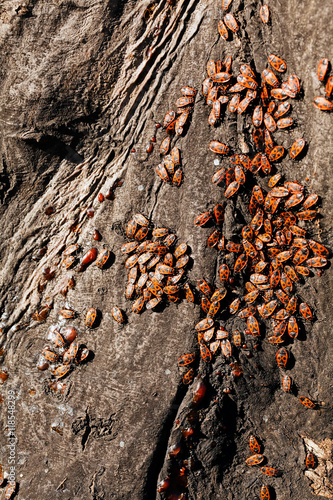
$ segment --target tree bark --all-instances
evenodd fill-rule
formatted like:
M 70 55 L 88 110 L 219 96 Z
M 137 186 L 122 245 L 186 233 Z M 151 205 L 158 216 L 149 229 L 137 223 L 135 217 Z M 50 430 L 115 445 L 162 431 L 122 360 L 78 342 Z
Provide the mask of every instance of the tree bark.
M 309 0 L 270 3 L 271 23 L 265 26 L 260 20 L 258 2 L 235 0 L 230 8 L 241 28 L 229 41 L 223 41 L 216 27 L 223 14 L 220 0 L 177 0 L 172 7 L 166 1 L 54 0 L 46 3 L 40 0 L 0 0 L 1 85 L 0 90 L 1 120 L 0 206 L 2 223 L 0 296 L 2 367 L 10 376 L 3 386 L 1 453 L 4 472 L 9 472 L 6 432 L 9 390 L 16 392 L 16 461 L 17 499 L 142 499 L 165 498 L 156 492 L 158 482 L 171 474 L 167 448 L 177 442 L 192 405 L 192 386 L 184 387 L 177 361 L 180 355 L 198 348 L 193 326 L 201 319 L 200 306 L 183 301 L 158 311 L 134 315 L 124 293 L 127 277 L 120 248 L 126 241 L 126 224 L 136 212 L 146 215 L 155 227 L 168 227 L 190 247 L 193 264 L 187 275 L 193 284 L 200 278 L 217 284 L 221 255 L 205 244 L 210 231 L 194 226 L 194 218 L 223 199 L 223 189 L 211 183 L 216 156 L 207 149 L 211 140 L 222 141 L 237 153 L 253 151 L 251 116 L 226 114 L 219 128 L 209 127 L 207 120 L 210 110 L 201 91 L 208 61 L 232 56 L 234 76 L 242 63 L 249 63 L 259 74 L 265 69 L 269 53 L 275 53 L 287 61 L 287 74 L 297 74 L 301 82 L 301 97 L 291 102 L 296 128 L 274 134 L 274 140 L 289 150 L 294 140 L 303 136 L 309 146 L 305 158 L 295 163 L 288 155 L 277 167 L 287 181 L 297 180 L 321 198 L 318 222 L 308 225 L 310 237 L 332 248 L 332 114 L 319 111 L 311 102 L 325 91 L 315 75 L 319 60 L 325 56 L 333 62 L 331 2 Z M 319 403 L 316 412 L 302 407 L 297 398 L 281 391 L 281 373 L 275 364 L 276 349 L 263 338 L 260 349 L 249 358 L 241 351 L 238 358 L 244 373 L 238 380 L 218 376 L 227 364 L 220 353 L 209 366 L 201 360 L 196 369 L 207 386 L 207 395 L 198 410 L 196 433 L 185 458 L 191 457 L 196 466 L 188 472 L 187 499 L 257 499 L 263 482 L 271 485 L 277 500 L 333 498 L 332 457 L 332 389 L 331 292 L 332 274 L 330 266 L 321 276 L 315 274 L 297 286 L 297 293 L 315 312 L 315 321 L 306 325 L 301 337 L 289 345 L 294 364 L 290 370 L 298 395 L 305 395 Z M 163 133 L 154 127 L 174 105 L 184 84 L 198 90 L 188 131 L 175 142 L 181 151 L 184 179 L 179 189 L 163 183 L 155 172 Z M 79 341 L 94 353 L 94 358 L 74 370 L 65 380 L 66 389 L 63 394 L 50 389 L 51 371 L 40 372 L 35 367 L 51 326 L 72 324 L 79 330 Z M 108 267 L 104 271 L 91 264 L 82 274 L 61 267 L 65 246 L 78 242 L 82 254 L 91 247 L 108 248 L 113 253 Z M 246 189 L 238 198 L 228 200 L 223 231 L 228 240 L 240 241 L 240 226 L 248 221 Z M 268 463 L 283 471 L 280 478 L 265 478 L 257 468 L 247 467 L 249 433 L 260 437 Z M 85 313 L 93 306 L 102 313 L 99 326 L 91 330 L 84 325 Z M 315 445 L 321 466 L 305 473 L 305 453 Z M 107 191 L 118 178 L 122 180 L 113 200 L 97 201 L 98 193 Z M 127 313 L 127 323 L 118 326 L 110 312 L 115 305 Z M 59 310 L 67 306 L 77 311 L 77 318 L 59 323 Z M 55 268 L 55 276 L 42 291 L 38 287 L 46 267 Z M 40 322 L 31 318 L 46 302 L 51 308 L 46 321 Z M 73 273 L 76 283 L 65 298 L 60 292 Z M 157 143 L 152 154 L 146 154 L 147 143 L 157 131 Z M 100 243 L 91 238 L 95 227 L 103 234 Z M 88 218 L 86 208 L 94 207 L 94 217 Z M 222 392 L 231 385 L 232 394 Z M 151 17 L 145 10 L 153 5 Z M 266 179 L 259 179 L 267 190 Z

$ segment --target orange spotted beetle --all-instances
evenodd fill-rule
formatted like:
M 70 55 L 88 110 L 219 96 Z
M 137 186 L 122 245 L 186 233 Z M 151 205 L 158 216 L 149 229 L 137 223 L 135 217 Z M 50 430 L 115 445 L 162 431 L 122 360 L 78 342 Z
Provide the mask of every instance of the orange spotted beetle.
M 288 351 L 283 347 L 277 351 L 276 358 L 278 366 L 282 368 L 285 368 L 287 364 L 288 360 Z
M 271 467 L 261 467 L 261 471 L 263 474 L 272 476 L 276 477 L 280 475 L 281 474 L 279 470 Z
M 54 376 L 59 379 L 60 378 L 62 378 L 66 376 L 70 370 L 70 366 L 66 365 L 62 365 L 60 366 L 54 370 Z
M 306 320 L 311 321 L 313 318 L 313 316 L 309 307 L 306 303 L 301 303 L 299 306 L 299 310 L 301 314 Z
M 268 6 L 264 4 L 260 9 L 260 17 L 263 23 L 266 24 L 269 22 L 269 10 Z
M 208 318 L 201 320 L 195 327 L 195 329 L 198 331 L 203 331 L 213 327 L 214 325 L 214 320 L 210 318 Z
M 194 222 L 197 226 L 202 226 L 206 224 L 212 217 L 212 216 L 211 212 L 204 212 L 204 213 L 197 216 Z
M 283 377 L 282 384 L 283 390 L 286 392 L 290 392 L 291 388 L 292 381 L 290 376 L 286 375 Z
M 210 351 L 205 344 L 200 344 L 200 353 L 203 360 L 208 363 L 209 362 L 211 361 L 212 357 L 212 355 Z
M 231 31 L 236 32 L 239 28 L 239 27 L 236 20 L 232 14 L 229 13 L 224 16 L 224 22 L 228 29 L 229 28 Z
M 204 279 L 199 279 L 197 282 L 199 288 L 201 292 L 208 296 L 209 298 L 212 294 L 212 291 L 210 286 L 208 284 Z
M 183 380 L 183 384 L 186 385 L 190 384 L 192 382 L 195 373 L 193 369 L 192 368 L 184 375 Z
M 324 59 L 321 59 L 318 65 L 317 74 L 318 79 L 319 81 L 323 81 L 325 78 L 326 74 L 328 70 L 329 64 L 329 60 L 326 58 L 322 58 Z
M 271 498 L 269 486 L 265 485 L 262 485 L 261 488 L 261 500 L 270 500 Z
M 166 155 L 168 153 L 170 145 L 170 138 L 168 135 L 162 142 L 160 145 L 160 152 L 162 155 Z
M 314 469 L 316 465 L 315 459 L 313 453 L 309 452 L 307 452 L 306 458 L 305 462 L 306 468 Z
M 250 434 L 249 441 L 249 445 L 252 452 L 256 454 L 260 454 L 261 448 L 260 450 L 260 446 L 255 436 L 251 435 Z
M 279 72 L 283 72 L 286 71 L 287 67 L 286 63 L 279 57 L 273 54 L 272 54 L 268 57 L 268 61 L 271 66 L 277 71 Z
M 254 337 L 260 336 L 260 332 L 259 325 L 257 320 L 254 316 L 250 315 L 247 319 L 247 325 L 251 333 Z
M 253 466 L 258 465 L 263 462 L 264 458 L 264 456 L 260 454 L 255 454 L 251 456 L 246 460 L 246 464 L 250 466 Z
M 303 405 L 308 408 L 312 409 L 316 408 L 316 404 L 308 398 L 303 396 L 302 395 L 299 399 L 302 404 Z
M 97 267 L 101 269 L 104 267 L 108 260 L 110 256 L 110 251 L 107 249 L 105 249 L 101 251 L 97 257 L 96 262 Z
M 290 151 L 290 155 L 292 159 L 295 159 L 303 150 L 305 146 L 305 142 L 303 138 L 296 140 L 293 144 Z
M 85 323 L 87 327 L 92 328 L 95 323 L 97 316 L 97 310 L 94 308 L 92 308 L 87 311 L 85 319 Z
M 241 299 L 237 298 L 229 305 L 229 310 L 231 314 L 236 314 L 236 313 L 238 310 L 240 304 L 240 300 Z
M 111 311 L 111 313 L 113 317 L 117 322 L 121 324 L 124 323 L 125 320 L 122 311 L 116 306 L 114 306 Z
M 277 78 L 273 72 L 270 70 L 266 69 L 262 71 L 262 76 L 266 83 L 273 87 L 278 87 L 279 83 L 278 79 Z

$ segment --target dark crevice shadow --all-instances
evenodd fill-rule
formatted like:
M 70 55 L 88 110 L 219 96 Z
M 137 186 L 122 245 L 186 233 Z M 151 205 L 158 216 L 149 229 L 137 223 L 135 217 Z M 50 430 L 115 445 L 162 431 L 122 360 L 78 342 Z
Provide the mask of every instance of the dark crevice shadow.
M 156 446 L 151 459 L 143 489 L 143 493 L 142 500 L 151 500 L 156 498 L 157 483 L 159 474 L 163 466 L 165 460 L 167 449 L 169 439 L 174 422 L 181 403 L 186 393 L 187 387 L 179 385 L 175 396 L 169 408 L 169 411 L 163 423 L 158 437 Z

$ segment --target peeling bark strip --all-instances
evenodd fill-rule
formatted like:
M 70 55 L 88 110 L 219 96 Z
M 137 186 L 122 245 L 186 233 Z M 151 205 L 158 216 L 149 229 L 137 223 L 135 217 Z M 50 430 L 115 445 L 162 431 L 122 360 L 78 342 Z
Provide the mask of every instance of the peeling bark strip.
M 298 180 L 310 192 L 318 193 L 322 218 L 311 226 L 310 240 L 330 245 L 332 212 L 331 170 L 328 149 L 332 137 L 330 116 L 309 103 L 323 93 L 315 75 L 319 59 L 333 59 L 327 41 L 332 28 L 329 2 L 317 6 L 310 2 L 269 5 L 269 24 L 261 23 L 258 4 L 234 0 L 226 12 L 216 0 L 166 2 L 85 0 L 45 2 L 34 0 L 26 2 L 2 0 L 0 12 L 1 74 L 1 140 L 0 191 L 2 223 L 0 317 L 3 373 L 2 404 L 8 406 L 10 389 L 16 397 L 17 477 L 19 481 L 18 498 L 55 498 L 64 494 L 71 498 L 155 498 L 158 477 L 179 476 L 178 489 L 187 488 L 188 498 L 256 497 L 266 477 L 270 493 L 280 499 L 314 499 L 307 477 L 311 477 L 316 495 L 330 492 L 329 461 L 299 439 L 299 430 L 320 444 L 331 438 L 331 364 L 329 268 L 320 279 L 316 274 L 302 285 L 302 301 L 309 303 L 316 316 L 309 334 L 302 327 L 297 339 L 306 335 L 306 342 L 291 341 L 289 367 L 295 396 L 320 404 L 314 412 L 301 405 L 290 392 L 283 392 L 273 357 L 279 348 L 262 341 L 261 352 L 240 349 L 237 364 L 230 369 L 241 376 L 225 373 L 229 358 L 221 355 L 200 366 L 202 380 L 186 393 L 176 363 L 182 353 L 194 353 L 198 338 L 192 327 L 202 319 L 198 308 L 187 300 L 162 312 L 133 315 L 125 302 L 123 259 L 116 258 L 107 269 L 92 265 L 81 274 L 61 268 L 62 252 L 70 244 L 79 244 L 83 251 L 93 247 L 114 251 L 125 243 L 125 222 L 136 212 L 150 215 L 157 227 L 167 226 L 190 246 L 195 264 L 188 275 L 192 283 L 204 278 L 208 284 L 215 284 L 222 264 L 221 254 L 206 246 L 208 231 L 192 226 L 197 214 L 212 210 L 221 196 L 222 172 L 212 184 L 213 167 L 208 146 L 211 140 L 220 141 L 236 153 L 248 154 L 252 128 L 252 118 L 241 112 L 237 118 L 225 118 L 216 130 L 207 124 L 207 107 L 199 89 L 188 134 L 177 137 L 176 146 L 181 148 L 184 179 L 178 190 L 157 178 L 155 168 L 160 162 L 158 147 L 147 153 L 147 138 L 163 139 L 155 124 L 161 122 L 184 86 L 200 89 L 207 61 L 224 61 L 228 52 L 233 58 L 233 75 L 244 62 L 253 60 L 253 69 L 261 73 L 271 52 L 284 60 L 300 78 L 304 97 L 292 101 L 292 116 L 310 146 L 301 161 L 293 162 L 289 156 L 279 165 L 286 180 Z M 57 322 L 59 310 L 75 310 L 76 318 L 62 319 L 78 328 L 80 340 L 94 353 L 93 361 L 74 370 L 59 391 L 50 390 L 47 376 L 37 372 L 36 365 L 48 329 Z M 227 202 L 223 222 L 224 246 L 238 244 L 243 225 L 250 222 L 246 192 L 253 175 L 240 165 L 247 179 L 240 187 Z M 264 476 L 256 466 L 245 466 L 250 454 L 247 442 L 251 432 L 261 439 L 261 454 L 270 461 L 262 467 L 283 468 L 282 478 Z M 288 152 L 299 136 L 279 128 L 272 135 Z M 102 312 L 98 329 L 85 328 L 85 314 L 92 308 Z M 126 325 L 116 325 L 110 312 L 116 303 L 130 319 Z M 317 469 L 301 469 L 309 450 L 319 457 Z M 216 25 L 224 17 L 229 30 L 227 42 L 222 40 Z M 76 436 L 72 425 L 89 414 L 89 421 Z M 2 440 L 3 475 L 7 475 L 6 439 Z M 214 119 L 221 119 L 226 102 L 214 106 Z M 228 354 L 224 330 L 219 341 Z M 231 17 L 231 13 L 240 29 L 233 33 Z M 243 334 L 244 319 L 239 318 L 238 330 Z M 5 410 L 2 414 L 2 429 L 7 425 Z M 74 273 L 76 286 L 68 286 Z M 224 159 L 220 169 L 231 165 Z M 33 314 L 44 321 L 31 321 Z M 250 346 L 250 335 L 242 341 Z M 124 183 L 115 189 L 119 178 Z

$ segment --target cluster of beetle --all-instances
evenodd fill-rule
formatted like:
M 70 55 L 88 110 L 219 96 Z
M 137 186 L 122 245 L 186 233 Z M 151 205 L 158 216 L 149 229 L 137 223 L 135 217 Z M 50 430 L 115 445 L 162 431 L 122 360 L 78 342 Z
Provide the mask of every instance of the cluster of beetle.
M 296 181 L 280 183 L 282 176 L 278 173 L 268 180 L 268 191 L 256 184 L 253 188 L 249 202 L 250 222 L 242 227 L 242 239 L 239 243 L 228 241 L 223 237 L 224 205 L 220 202 L 210 211 L 206 211 L 195 218 L 195 225 L 204 228 L 214 225 L 215 229 L 208 237 L 206 246 L 216 248 L 221 254 L 223 262 L 219 268 L 220 286 L 214 289 L 202 278 L 197 284 L 201 294 L 201 308 L 206 317 L 195 326 L 201 358 L 209 364 L 220 349 L 236 378 L 243 372 L 233 357 L 233 350 L 245 347 L 244 336 L 252 336 L 257 343 L 261 339 L 260 322 L 272 321 L 268 342 L 277 346 L 276 361 L 281 370 L 287 369 L 290 356 L 288 349 L 280 344 L 289 344 L 298 337 L 301 318 L 312 322 L 313 316 L 309 306 L 294 294 L 295 285 L 310 274 L 312 268 L 324 268 L 330 253 L 325 247 L 307 236 L 304 222 L 316 219 L 317 211 L 313 208 L 319 200 L 316 194 L 305 195 L 303 186 Z M 272 53 L 267 60 L 272 69 L 266 68 L 259 78 L 248 64 L 241 65 L 240 72 L 234 80 L 231 72 L 232 58 L 228 55 L 224 61 L 209 61 L 207 65 L 208 76 L 203 83 L 203 94 L 211 110 L 207 122 L 212 126 L 218 126 L 226 109 L 231 113 L 245 114 L 252 109 L 253 139 L 257 152 L 252 158 L 244 154 L 232 154 L 228 146 L 218 141 L 210 141 L 209 150 L 228 159 L 232 166 L 223 167 L 213 174 L 212 181 L 216 186 L 225 183 L 224 197 L 231 199 L 245 183 L 247 174 L 271 175 L 272 164 L 285 156 L 284 146 L 274 145 L 271 133 L 294 126 L 293 118 L 285 116 L 292 110 L 288 98 L 296 98 L 301 91 L 297 75 L 292 75 L 281 84 L 273 69 L 279 74 L 286 72 L 286 62 Z M 194 302 L 194 292 L 185 275 L 190 259 L 186 242 L 176 246 L 176 236 L 166 228 L 152 228 L 147 218 L 141 214 L 135 214 L 127 226 L 127 236 L 134 240 L 121 246 L 121 252 L 128 256 L 124 266 L 129 270 L 125 297 L 133 301 L 132 312 L 137 313 L 156 308 L 164 301 L 176 303 L 184 296 L 189 302 Z M 184 86 L 175 104 L 177 109 L 166 114 L 162 122 L 167 134 L 159 146 L 163 160 L 156 168 L 156 172 L 163 181 L 179 188 L 183 176 L 179 149 L 171 146 L 172 136 L 181 136 L 189 124 L 197 90 Z M 185 498 L 188 470 L 195 470 L 196 465 L 191 458 L 182 459 L 182 468 L 178 466 L 180 455 L 190 448 L 199 406 L 205 397 L 207 386 L 198 375 L 193 390 L 192 408 L 187 416 L 187 424 L 181 430 L 181 441 L 169 447 L 167 456 L 175 461 L 171 474 L 158 484 L 158 492 L 166 493 L 169 500 Z M 89 359 L 90 352 L 85 345 L 79 345 L 76 339 L 78 332 L 74 327 L 66 326 L 60 329 L 52 327 L 47 338 L 54 344 L 45 346 L 37 364 L 38 369 L 45 370 L 49 368 L 56 381 L 63 378 L 76 366 Z M 317 73 L 319 81 L 326 81 L 325 97 L 316 97 L 313 104 L 321 110 L 332 111 L 333 105 L 330 99 L 333 87 L 333 76 L 327 78 L 329 60 L 321 59 Z M 93 261 L 102 270 L 110 258 L 110 250 L 90 248 L 80 260 L 77 272 L 83 272 Z M 226 13 L 218 25 L 218 30 L 224 41 L 230 39 L 230 32 L 237 32 L 239 27 L 232 13 Z M 186 370 L 183 376 L 183 384 L 191 384 L 196 372 L 188 366 L 196 360 L 196 352 L 181 355 L 177 364 Z M 225 324 L 217 320 L 221 313 L 239 317 L 247 323 L 243 333 L 235 329 L 230 336 Z M 265 459 L 257 439 L 251 434 L 249 444 L 253 454 L 245 462 L 250 466 L 261 465 Z M 64 252 L 63 268 L 70 269 L 77 263 L 78 245 L 70 245 Z M 290 147 L 291 159 L 300 159 L 305 150 L 305 141 L 301 137 Z M 94 307 L 86 313 L 85 325 L 92 329 L 97 325 L 99 313 Z M 45 321 L 51 308 L 47 304 L 31 316 L 37 321 Z M 293 380 L 285 373 L 282 379 L 282 390 L 292 393 Z M 279 476 L 282 472 L 274 467 L 262 466 L 260 471 L 267 476 Z M 118 307 L 112 307 L 112 316 L 120 324 L 125 323 L 125 316 Z M 46 282 L 54 277 L 54 270 L 47 268 L 39 287 L 42 292 Z M 269 24 L 269 8 L 264 4 L 259 10 L 262 23 Z M 263 485 L 261 489 L 261 500 L 271 499 L 271 486 Z M 75 318 L 75 312 L 70 309 L 62 309 L 59 316 L 64 319 Z M 312 453 L 307 453 L 306 468 L 315 468 L 316 460 Z M 306 407 L 313 409 L 318 405 L 302 395 L 299 400 Z M 64 296 L 75 283 L 73 276 L 61 292 Z M 246 293 L 241 295 L 237 289 L 238 281 L 244 282 Z M 6 499 L 12 498 L 15 488 L 8 486 L 5 495 Z M 227 11 L 232 0 L 222 0 L 222 9 Z M 147 149 L 148 154 L 153 150 L 154 135 Z M 99 242 L 101 236 L 96 229 L 93 238 Z M 113 190 L 105 198 L 112 199 Z M 100 193 L 98 199 L 104 201 L 104 195 Z M 235 293 L 239 295 L 235 300 L 231 296 Z M 225 393 L 232 392 L 227 387 Z
M 188 126 L 191 114 L 193 109 L 196 90 L 190 87 L 181 88 L 182 97 L 178 98 L 175 104 L 177 108 L 176 112 L 172 110 L 165 115 L 163 122 L 163 127 L 165 128 L 167 135 L 160 144 L 160 152 L 164 157 L 163 161 L 156 167 L 156 171 L 160 178 L 165 182 L 170 182 L 174 186 L 179 187 L 182 181 L 183 175 L 181 167 L 180 150 L 175 146 L 168 155 L 171 144 L 171 139 L 173 135 L 179 136 L 183 134 L 184 128 Z
M 313 321 L 313 315 L 309 306 L 296 295 L 294 288 L 315 270 L 326 267 L 330 251 L 307 235 L 307 221 L 313 221 L 317 216 L 318 194 L 305 194 L 305 187 L 296 181 L 283 183 L 281 174 L 277 173 L 267 180 L 268 190 L 257 183 L 252 187 L 248 208 L 251 219 L 241 228 L 242 238 L 240 242 L 227 242 L 222 233 L 225 207 L 222 203 L 196 217 L 195 224 L 200 227 L 215 227 L 207 240 L 207 246 L 218 248 L 223 262 L 219 268 L 220 286 L 214 289 L 202 278 L 196 283 L 202 295 L 201 307 L 206 316 L 195 326 L 201 358 L 209 364 L 220 349 L 231 369 L 234 377 L 240 376 L 243 371 L 233 356 L 234 349 L 246 348 L 245 338 L 253 337 L 258 349 L 261 335 L 260 324 L 271 320 L 267 341 L 277 346 L 276 360 L 278 367 L 284 371 L 290 367 L 290 352 L 286 346 L 294 342 L 302 328 L 299 320 Z M 232 198 L 246 181 L 248 174 L 267 176 L 272 173 L 272 163 L 280 161 L 285 155 L 284 146 L 275 146 L 271 134 L 295 125 L 293 119 L 285 116 L 292 108 L 287 98 L 297 98 L 301 91 L 298 76 L 292 75 L 281 84 L 273 69 L 279 74 L 286 72 L 287 64 L 279 57 L 273 54 L 267 58 L 271 69 L 265 68 L 260 78 L 247 63 L 240 66 L 240 73 L 234 82 L 231 71 L 232 59 L 229 55 L 222 61 L 209 61 L 207 65 L 208 76 L 203 83 L 203 94 L 211 110 L 208 121 L 211 126 L 217 126 L 227 108 L 232 113 L 244 114 L 252 109 L 253 141 L 257 152 L 251 157 L 245 154 L 232 154 L 228 145 L 211 140 L 209 150 L 228 159 L 233 166 L 220 168 L 213 176 L 212 181 L 216 186 L 225 183 L 224 198 Z M 170 474 L 158 484 L 158 492 L 166 494 L 169 500 L 185 498 L 188 471 L 194 468 L 191 459 L 182 460 L 188 451 L 188 442 L 195 431 L 184 423 L 182 442 L 171 446 L 167 453 L 171 461 Z M 196 371 L 189 367 L 196 361 L 196 353 L 192 352 L 179 357 L 178 366 L 187 370 L 183 376 L 183 384 L 191 384 Z M 220 34 L 226 41 L 229 37 L 228 29 L 235 32 L 239 29 L 233 14 L 226 14 L 218 26 Z M 250 448 L 254 454 L 246 460 L 248 466 L 260 465 L 265 460 L 257 439 L 250 435 Z M 216 319 L 220 316 L 227 317 L 236 316 L 247 323 L 244 332 L 235 329 L 230 336 L 225 323 Z M 325 98 L 315 98 L 314 103 L 319 109 L 329 111 L 333 106 L 329 99 L 333 86 L 333 76 L 327 78 Z M 193 406 L 199 405 L 206 394 L 206 386 L 199 374 L 193 389 Z M 299 160 L 304 154 L 306 142 L 300 137 L 290 146 L 290 158 Z M 281 387 L 285 392 L 293 393 L 294 384 L 290 376 L 283 371 Z M 321 59 L 318 69 L 319 81 L 325 81 L 329 66 L 328 59 Z M 273 467 L 263 466 L 260 471 L 265 475 L 277 477 L 283 472 Z M 306 408 L 315 409 L 319 406 L 306 396 L 300 396 L 299 400 Z M 309 451 L 305 462 L 306 468 L 316 468 L 317 458 Z M 272 486 L 262 485 L 261 500 L 270 500 L 272 492 Z M 264 4 L 260 9 L 260 17 L 265 24 L 269 23 L 269 9 Z M 222 0 L 222 8 L 227 11 L 232 0 Z M 191 410 L 186 423 L 191 422 Z M 223 392 L 231 393 L 228 386 Z M 240 291 L 236 283 L 242 283 Z
M 90 352 L 85 345 L 81 345 L 76 341 L 78 333 L 76 328 L 71 326 L 59 327 L 50 327 L 46 340 L 52 341 L 52 345 L 45 345 L 37 363 L 37 368 L 42 371 L 47 370 L 49 367 L 53 376 L 58 380 L 63 378 L 78 365 L 83 363 L 89 359 Z M 76 272 L 82 272 L 95 261 L 97 267 L 103 269 L 106 265 L 110 257 L 110 250 L 104 249 L 100 252 L 94 247 L 88 250 L 82 257 L 79 262 L 79 266 Z M 64 258 L 61 265 L 66 269 L 72 268 L 78 262 L 77 254 L 80 248 L 78 244 L 72 244 L 65 249 L 63 253 Z M 87 327 L 92 328 L 96 325 L 98 314 L 96 308 L 91 308 L 86 314 L 85 323 Z M 59 311 L 59 318 L 67 320 L 74 319 L 76 315 L 75 311 L 71 309 L 66 308 Z M 32 315 L 33 319 L 39 321 L 43 321 L 48 313 L 50 307 L 46 305 L 42 307 L 41 311 Z M 74 277 L 71 277 L 61 293 L 66 296 L 69 288 L 73 287 L 75 283 Z M 43 274 L 45 280 L 54 278 L 54 272 L 48 268 Z M 51 382 L 49 387 L 62 391 L 63 385 Z M 100 240 L 100 233 L 95 229 L 94 236 L 94 240 Z
M 135 300 L 132 307 L 133 313 L 140 313 L 145 309 L 154 309 L 162 303 L 163 299 L 173 303 L 178 302 L 184 294 L 188 302 L 194 302 L 194 296 L 190 285 L 186 280 L 186 269 L 190 260 L 187 243 L 180 243 L 175 249 L 176 235 L 170 232 L 168 228 L 161 228 L 150 229 L 148 219 L 141 214 L 135 214 L 127 225 L 127 236 L 135 240 L 124 244 L 121 248 L 122 254 L 129 255 L 124 265 L 128 271 L 128 282 L 125 292 L 125 297 L 130 300 Z
M 223 40 L 229 40 L 231 37 L 229 31 L 234 33 L 239 30 L 239 26 L 233 14 L 229 13 L 226 13 L 223 18 L 223 20 L 220 20 L 218 24 L 218 31 Z M 265 4 L 260 7 L 259 15 L 261 19 L 264 24 L 269 24 L 269 7 Z M 222 0 L 222 9 L 226 12 L 229 8 L 231 4 L 232 0 Z

